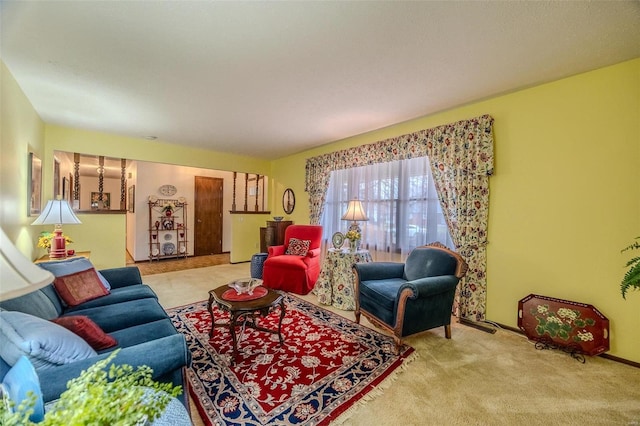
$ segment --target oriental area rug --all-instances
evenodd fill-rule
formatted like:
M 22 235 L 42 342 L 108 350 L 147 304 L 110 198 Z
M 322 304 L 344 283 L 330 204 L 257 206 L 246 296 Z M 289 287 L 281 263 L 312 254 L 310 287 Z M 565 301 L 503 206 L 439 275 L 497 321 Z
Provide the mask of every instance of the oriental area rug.
M 205 301 L 167 310 L 174 324 L 186 337 L 192 357 L 192 364 L 188 371 L 191 394 L 205 424 L 216 425 L 326 425 L 337 419 L 345 419 L 355 407 L 383 390 L 387 381 L 416 356 L 412 347 L 403 346 L 399 354 L 395 354 L 394 342 L 391 338 L 291 295 L 285 295 L 286 314 L 282 322 L 283 345 L 276 335 L 248 328 L 237 327 L 239 356 L 232 362 L 233 345 L 229 329 L 216 327 L 213 337 L 209 338 L 211 318 Z M 278 309 L 259 320 L 259 326 L 277 330 L 280 313 Z M 217 323 L 229 319 L 228 314 L 215 308 L 214 313 Z

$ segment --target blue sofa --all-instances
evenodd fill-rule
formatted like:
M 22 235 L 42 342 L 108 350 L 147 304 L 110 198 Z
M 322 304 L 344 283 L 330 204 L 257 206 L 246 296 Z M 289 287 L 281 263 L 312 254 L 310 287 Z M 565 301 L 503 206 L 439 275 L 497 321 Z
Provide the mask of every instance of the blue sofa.
M 23 296 L 0 303 L 0 309 L 7 311 L 19 311 L 46 320 L 73 315 L 81 315 L 90 318 L 104 331 L 116 339 L 118 345 L 98 352 L 96 356 L 60 365 L 36 368 L 45 403 L 57 399 L 66 388 L 67 381 L 79 376 L 81 372 L 116 349 L 121 349 L 113 362 L 117 364 L 129 364 L 135 367 L 143 365 L 149 366 L 153 371 L 153 379 L 182 386 L 183 391 L 178 399 L 188 408 L 186 369 L 190 364 L 191 360 L 184 336 L 177 331 L 165 311 L 158 302 L 157 296 L 150 287 L 144 285 L 138 267 L 123 267 L 99 271 L 111 287 L 110 294 L 88 301 L 74 307 L 68 307 L 63 304 L 52 284 Z M 10 368 L 9 364 L 0 357 L 0 380 Z

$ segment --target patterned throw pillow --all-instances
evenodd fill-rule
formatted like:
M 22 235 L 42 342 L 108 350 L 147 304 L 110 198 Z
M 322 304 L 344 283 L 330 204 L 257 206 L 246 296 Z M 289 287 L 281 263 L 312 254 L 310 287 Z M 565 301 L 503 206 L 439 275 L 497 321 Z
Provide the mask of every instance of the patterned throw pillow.
M 110 294 L 102 284 L 94 267 L 86 270 L 63 276 L 57 277 L 54 281 L 54 286 L 61 299 L 69 306 L 76 306 L 90 300 Z
M 109 348 L 117 345 L 117 341 L 113 337 L 106 333 L 94 322 L 86 316 L 78 315 L 73 315 L 71 316 L 66 316 L 53 319 L 51 321 L 67 329 L 80 337 L 88 343 L 93 349 L 97 351 Z
M 285 254 L 302 256 L 306 256 L 306 255 L 309 250 L 311 240 L 302 240 L 295 238 L 290 238 L 288 247 Z

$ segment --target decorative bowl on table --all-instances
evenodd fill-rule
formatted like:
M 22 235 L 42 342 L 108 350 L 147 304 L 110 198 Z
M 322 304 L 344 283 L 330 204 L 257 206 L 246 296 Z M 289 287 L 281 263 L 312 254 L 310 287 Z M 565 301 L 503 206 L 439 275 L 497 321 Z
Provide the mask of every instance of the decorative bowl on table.
M 252 296 L 254 289 L 261 285 L 263 281 L 261 279 L 251 278 L 244 278 L 240 279 L 234 281 L 233 283 L 229 284 L 229 287 L 235 289 L 238 294 L 242 294 L 247 293 Z
M 274 221 L 282 221 L 284 217 L 282 216 L 275 216 L 273 217 Z

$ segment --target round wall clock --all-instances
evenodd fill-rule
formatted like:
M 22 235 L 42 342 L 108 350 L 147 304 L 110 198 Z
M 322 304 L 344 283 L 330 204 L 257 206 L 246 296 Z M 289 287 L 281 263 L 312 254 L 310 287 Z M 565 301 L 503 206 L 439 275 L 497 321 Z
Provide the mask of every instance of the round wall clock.
M 173 185 L 165 184 L 167 185 L 162 185 L 159 189 L 160 194 L 164 196 L 172 196 L 176 194 L 177 190 L 177 188 Z
M 294 211 L 295 205 L 295 195 L 292 189 L 291 188 L 287 188 L 284 192 L 283 197 L 282 204 L 283 202 L 283 208 L 286 214 L 290 214 Z

